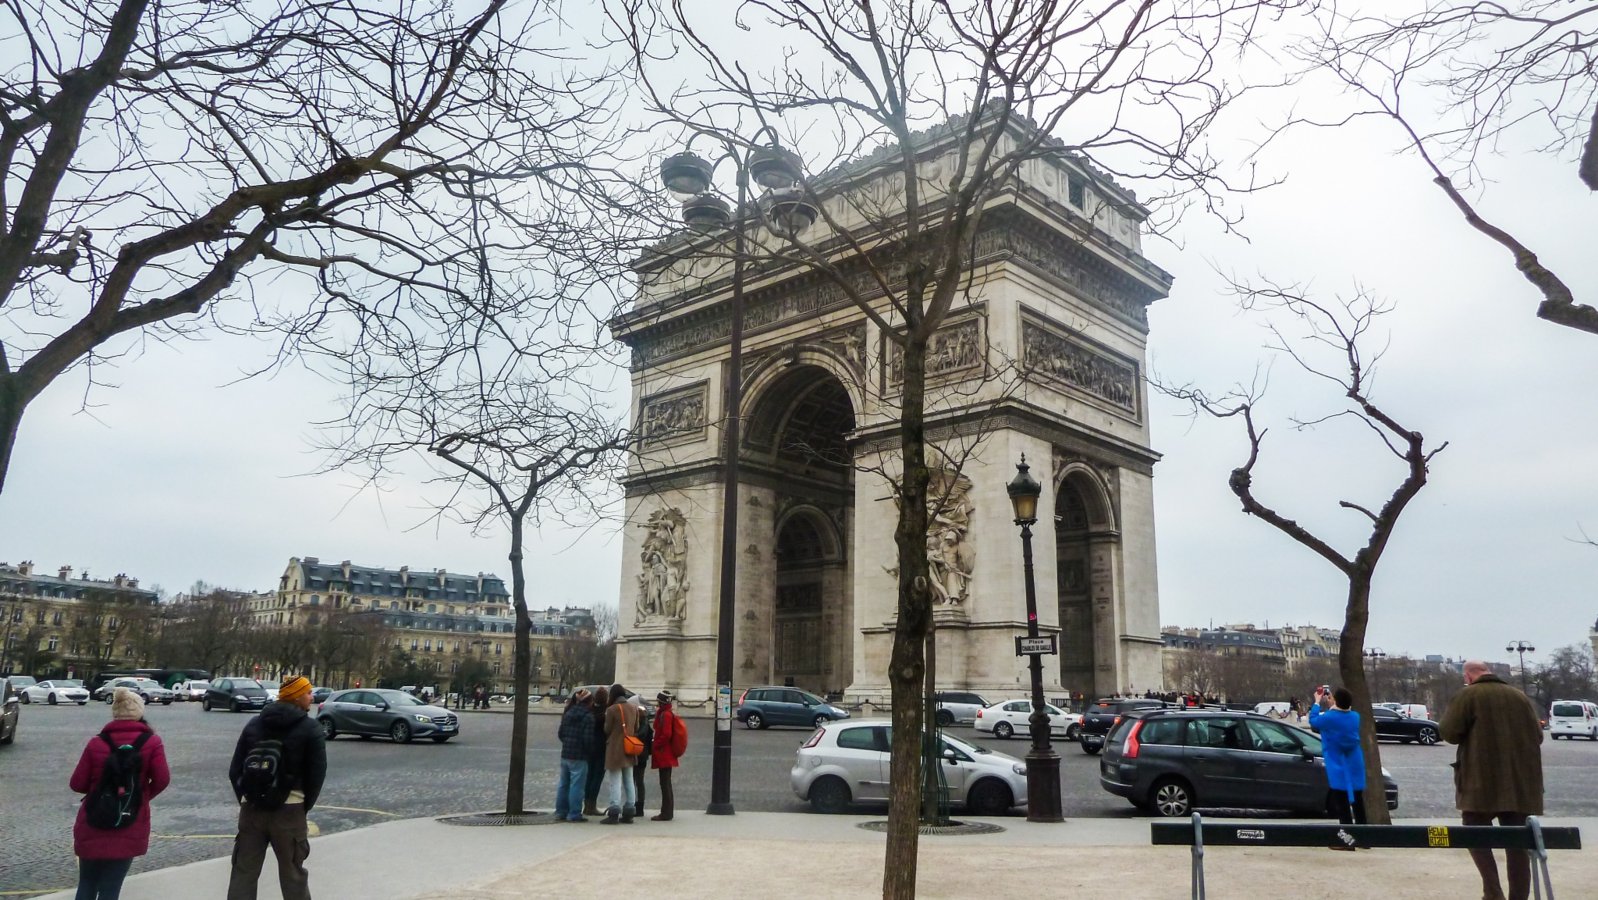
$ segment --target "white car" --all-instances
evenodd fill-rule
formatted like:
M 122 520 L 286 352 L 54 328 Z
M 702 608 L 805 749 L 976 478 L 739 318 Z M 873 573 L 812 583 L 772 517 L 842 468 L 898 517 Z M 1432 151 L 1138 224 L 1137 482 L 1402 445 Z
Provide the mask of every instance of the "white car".
M 818 813 L 844 812 L 852 803 L 887 803 L 890 772 L 889 738 L 892 726 L 891 719 L 831 721 L 819 727 L 799 749 L 790 775 L 792 788 L 799 800 L 809 802 Z M 943 774 L 952 803 L 963 806 L 972 815 L 998 816 L 1027 803 L 1026 765 L 1012 756 L 976 746 L 945 734 L 942 738 Z
M 45 703 L 51 705 L 70 702 L 83 706 L 90 700 L 89 691 L 83 687 L 82 681 L 74 679 L 58 679 L 39 682 L 20 691 L 20 698 L 23 703 Z
M 211 683 L 206 680 L 191 680 L 179 683 L 173 687 L 177 700 L 197 702 L 202 700 Z
M 990 733 L 1001 739 L 1008 739 L 1017 734 L 1031 736 L 1030 718 L 1032 711 L 1032 701 L 1027 699 L 1000 702 L 977 712 L 974 728 L 980 732 Z M 1051 735 L 1075 742 L 1080 738 L 1082 715 L 1068 712 L 1046 703 L 1045 710 L 1049 717 Z
M 146 704 L 157 702 L 168 706 L 174 701 L 176 694 L 152 679 L 139 677 L 140 678 L 120 678 L 113 680 L 104 693 L 105 701 L 108 705 L 114 701 L 114 688 L 126 688 L 137 693 Z
M 266 693 L 268 703 L 275 702 L 278 700 L 278 696 L 281 686 L 281 681 L 261 680 L 258 682 Z
M 1555 700 L 1550 707 L 1549 720 L 1549 732 L 1554 739 L 1563 738 L 1570 740 L 1580 737 L 1584 739 L 1598 741 L 1598 705 L 1588 701 L 1576 700 Z

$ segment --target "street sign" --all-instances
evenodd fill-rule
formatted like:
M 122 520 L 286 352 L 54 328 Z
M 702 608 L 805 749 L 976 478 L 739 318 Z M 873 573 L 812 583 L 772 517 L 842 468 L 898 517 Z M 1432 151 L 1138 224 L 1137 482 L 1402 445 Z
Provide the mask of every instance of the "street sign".
M 1051 634 L 1037 637 L 1016 637 L 1016 656 L 1033 655 L 1057 655 L 1055 635 Z

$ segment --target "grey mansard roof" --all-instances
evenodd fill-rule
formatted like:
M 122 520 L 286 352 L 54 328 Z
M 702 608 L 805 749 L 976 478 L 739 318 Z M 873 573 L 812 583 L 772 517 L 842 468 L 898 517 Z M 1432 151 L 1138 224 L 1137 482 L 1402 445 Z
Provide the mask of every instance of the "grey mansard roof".
M 327 564 L 314 557 L 299 559 L 298 564 L 304 574 L 304 587 L 308 590 L 329 590 L 332 583 L 344 584 L 347 593 L 383 597 L 405 598 L 407 589 L 421 589 L 421 599 L 467 601 L 508 602 L 510 596 L 502 579 L 494 575 L 470 575 L 444 572 L 441 585 L 438 571 L 431 570 L 393 570 L 377 567 L 350 565 L 347 585 L 343 564 Z

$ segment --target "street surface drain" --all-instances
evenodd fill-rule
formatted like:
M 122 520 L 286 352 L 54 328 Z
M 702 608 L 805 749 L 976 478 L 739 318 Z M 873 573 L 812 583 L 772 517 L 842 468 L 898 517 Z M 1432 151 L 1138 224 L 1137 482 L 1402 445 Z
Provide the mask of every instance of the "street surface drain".
M 963 822 L 951 820 L 948 825 L 922 825 L 917 829 L 921 835 L 941 835 L 956 836 L 1001 833 L 1005 831 L 1004 827 L 995 824 L 979 822 Z M 888 821 L 867 821 L 856 826 L 865 830 L 884 833 L 888 831 Z
M 509 814 L 501 812 L 492 812 L 441 817 L 435 820 L 443 824 L 461 826 L 510 826 L 552 824 L 559 820 L 551 813 L 525 812 L 518 814 Z

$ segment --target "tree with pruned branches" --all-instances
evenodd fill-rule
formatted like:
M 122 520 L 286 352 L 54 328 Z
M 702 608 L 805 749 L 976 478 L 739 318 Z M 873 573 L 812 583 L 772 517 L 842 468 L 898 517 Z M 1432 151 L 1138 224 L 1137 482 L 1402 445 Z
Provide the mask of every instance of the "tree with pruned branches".
M 1010 187 L 1027 160 L 1069 157 L 1120 178 L 1155 186 L 1155 205 L 1172 213 L 1186 200 L 1255 186 L 1229 182 L 1224 168 L 1204 150 L 1204 135 L 1244 87 L 1215 74 L 1215 57 L 1245 51 L 1255 28 L 1296 1 L 1198 0 L 1170 5 L 1141 0 L 1107 2 L 874 4 L 821 0 L 747 0 L 729 14 L 666 0 L 611 0 L 606 9 L 633 57 L 638 84 L 657 116 L 676 132 L 707 136 L 745 153 L 764 145 L 750 136 L 763 129 L 778 130 L 787 146 L 821 150 L 831 163 L 795 186 L 801 196 L 814 198 L 822 216 L 818 234 L 800 234 L 764 219 L 737 229 L 763 261 L 820 275 L 852 302 L 902 357 L 891 489 L 899 504 L 895 531 L 897 606 L 889 671 L 893 722 L 890 823 L 883 884 L 884 897 L 912 897 L 923 777 L 920 753 L 926 640 L 933 623 L 926 530 L 932 514 L 929 426 L 928 351 L 940 327 L 969 296 L 974 243 L 989 205 Z M 951 156 L 949 167 L 933 176 L 923 165 L 932 154 Z M 866 276 L 858 281 L 840 265 L 846 259 L 865 260 Z M 678 86 L 684 58 L 698 67 Z
M 1390 306 L 1365 294 L 1333 304 L 1316 300 L 1297 287 L 1271 284 L 1261 287 L 1233 282 L 1247 308 L 1280 311 L 1299 320 L 1303 334 L 1295 340 L 1273 324 L 1274 350 L 1286 355 L 1304 371 L 1335 386 L 1346 402 L 1342 409 L 1319 418 L 1295 422 L 1302 429 L 1346 418 L 1366 427 L 1403 466 L 1403 478 L 1378 508 L 1343 499 L 1337 506 L 1363 516 L 1371 523 L 1365 543 L 1350 555 L 1339 550 L 1327 540 L 1259 497 L 1253 475 L 1268 431 L 1255 417 L 1264 391 L 1256 385 L 1216 396 L 1190 386 L 1155 385 L 1164 393 L 1191 404 L 1196 414 L 1241 419 L 1248 443 L 1248 459 L 1231 472 L 1228 483 L 1246 515 L 1255 516 L 1333 565 L 1346 578 L 1347 588 L 1338 659 L 1339 678 L 1352 694 L 1360 716 L 1368 784 L 1381 784 L 1381 762 L 1371 712 L 1372 697 L 1366 677 L 1364 652 L 1374 576 L 1404 511 L 1427 483 L 1430 462 L 1448 443 L 1428 447 L 1424 435 L 1403 425 L 1390 411 L 1371 397 L 1372 368 L 1381 355 L 1368 349 L 1371 328 Z M 1386 824 L 1390 817 L 1379 793 L 1367 801 L 1366 815 L 1371 823 Z M 1334 368 L 1320 359 L 1323 353 L 1337 360 Z

